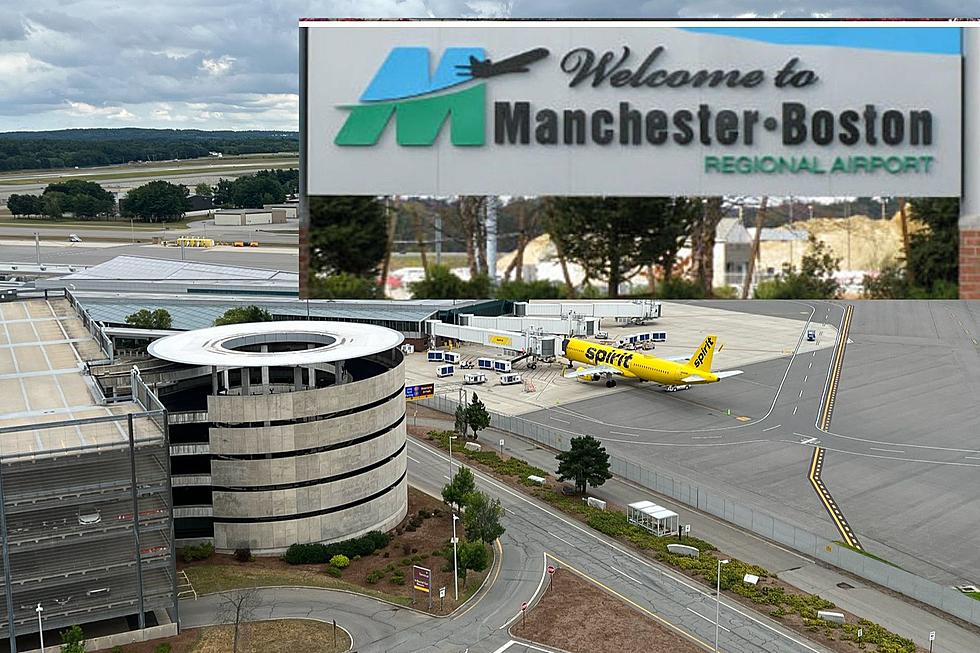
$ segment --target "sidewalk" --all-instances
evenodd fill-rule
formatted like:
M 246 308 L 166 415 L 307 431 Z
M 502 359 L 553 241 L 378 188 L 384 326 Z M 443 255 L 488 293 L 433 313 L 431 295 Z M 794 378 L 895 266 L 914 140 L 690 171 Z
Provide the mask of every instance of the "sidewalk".
M 781 579 L 807 592 L 819 594 L 847 611 L 877 623 L 900 635 L 911 639 L 924 648 L 929 649 L 928 632 L 936 631 L 933 653 L 963 653 L 980 650 L 980 630 L 962 626 L 952 622 L 950 617 L 942 616 L 838 571 L 818 564 L 808 557 L 740 529 L 728 523 L 615 477 L 596 490 L 590 490 L 588 495 L 623 506 L 639 500 L 652 499 L 679 514 L 681 523 L 691 524 L 691 535 L 709 540 L 725 552 L 741 560 L 764 567 Z M 499 440 L 504 439 L 504 452 L 522 459 L 553 474 L 556 467 L 554 452 L 509 433 L 488 429 L 480 434 L 480 442 L 485 449 L 499 451 Z M 444 419 L 408 415 L 408 425 L 452 430 L 454 421 L 448 416 Z M 430 409 L 420 408 L 419 413 L 438 414 Z

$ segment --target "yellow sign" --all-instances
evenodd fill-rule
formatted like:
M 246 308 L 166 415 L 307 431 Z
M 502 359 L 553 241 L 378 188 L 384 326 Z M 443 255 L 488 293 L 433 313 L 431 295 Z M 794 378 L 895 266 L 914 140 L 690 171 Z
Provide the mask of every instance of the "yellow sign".
M 511 345 L 512 341 L 510 337 L 505 336 L 491 335 L 489 339 L 490 343 L 503 346 L 507 346 Z

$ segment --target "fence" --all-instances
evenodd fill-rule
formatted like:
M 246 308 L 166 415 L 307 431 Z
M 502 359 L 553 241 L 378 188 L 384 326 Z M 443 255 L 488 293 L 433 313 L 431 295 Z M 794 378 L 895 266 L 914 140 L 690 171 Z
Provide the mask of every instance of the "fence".
M 712 515 L 860 577 L 936 608 L 980 627 L 980 602 L 955 590 L 853 551 L 755 508 L 734 501 L 715 489 L 708 489 L 666 473 L 611 454 L 610 467 L 613 474 L 691 507 Z M 560 431 L 518 417 L 503 415 L 491 411 L 491 427 L 526 438 L 556 450 L 567 450 L 573 434 Z M 454 414 L 458 403 L 445 397 L 436 396 L 419 402 L 442 413 Z
M 66 288 L 63 291 L 65 297 L 82 321 L 84 326 L 98 343 L 110 363 L 114 362 L 114 353 L 112 341 L 105 333 L 103 327 L 89 315 L 88 311 L 79 303 L 77 299 L 71 291 Z

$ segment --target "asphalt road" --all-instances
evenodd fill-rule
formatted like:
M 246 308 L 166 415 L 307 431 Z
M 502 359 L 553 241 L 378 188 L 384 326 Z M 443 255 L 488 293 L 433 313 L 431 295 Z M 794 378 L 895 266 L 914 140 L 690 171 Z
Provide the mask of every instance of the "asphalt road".
M 290 249 L 282 246 L 273 248 L 230 248 L 200 249 L 156 246 L 148 244 L 106 244 L 99 246 L 83 243 L 66 246 L 45 245 L 42 241 L 41 250 L 41 263 L 95 265 L 123 255 L 140 256 L 173 260 L 186 260 L 191 261 L 290 271 L 296 271 L 298 264 L 298 249 Z M 34 245 L 0 244 L 0 263 L 36 263 L 36 253 Z
M 744 375 L 712 385 L 669 394 L 648 385 L 629 385 L 625 391 L 522 416 L 555 429 L 597 435 L 612 453 L 636 459 L 718 491 L 834 540 L 841 536 L 807 477 L 814 446 L 825 448 L 823 480 L 865 548 L 920 575 L 948 585 L 980 581 L 980 548 L 975 546 L 975 525 L 980 522 L 980 498 L 975 491 L 980 474 L 980 421 L 975 397 L 980 396 L 980 302 L 857 302 L 855 308 L 830 425 L 824 432 L 817 423 L 834 350 L 826 349 L 746 367 Z M 740 303 L 737 309 L 799 320 L 801 339 L 809 321 L 840 326 L 846 304 L 838 302 L 752 302 Z
M 128 226 L 118 226 L 98 227 L 96 223 L 82 227 L 75 225 L 14 225 L 0 224 L 0 238 L 33 239 L 34 233 L 38 233 L 42 241 L 66 242 L 69 234 L 77 234 L 83 241 L 96 242 L 152 242 L 153 238 L 172 240 L 181 236 L 198 236 L 226 242 L 243 241 L 255 241 L 263 244 L 283 246 L 298 246 L 298 226 L 295 220 L 279 225 L 236 226 L 215 226 L 213 219 L 189 222 L 187 229 L 166 228 L 162 226 L 158 229 L 132 229 Z
M 507 629 L 519 619 L 521 602 L 532 602 L 544 584 L 546 565 L 550 563 L 570 567 L 635 603 L 641 609 L 710 649 L 714 636 L 714 596 L 687 579 L 629 551 L 617 543 L 557 513 L 551 509 L 477 472 L 477 486 L 500 499 L 505 511 L 501 569 L 488 586 L 456 614 L 446 618 L 435 618 L 367 599 L 325 590 L 272 589 L 263 591 L 264 606 L 258 617 L 310 617 L 328 620 L 335 618 L 353 634 L 356 651 L 412 651 L 425 650 L 487 652 L 528 650 L 528 646 L 507 646 L 512 638 Z M 826 650 L 741 606 L 723 599 L 721 603 L 721 650 L 734 653 L 822 651 Z M 409 439 L 409 482 L 431 493 L 438 493 L 449 475 L 449 460 L 443 453 L 417 441 Z M 216 622 L 218 598 L 211 596 L 180 603 L 184 627 Z
M 955 624 L 946 617 L 824 565 L 780 545 L 764 539 L 710 515 L 696 511 L 685 505 L 618 478 L 613 478 L 600 487 L 589 489 L 589 495 L 619 506 L 643 499 L 649 499 L 678 513 L 682 523 L 691 525 L 692 534 L 712 542 L 722 551 L 748 563 L 760 565 L 801 590 L 832 600 L 838 607 L 879 624 L 900 635 L 912 639 L 924 648 L 928 647 L 928 631 L 935 631 L 940 634 L 934 645 L 935 653 L 961 653 L 965 651 L 980 651 L 980 631 Z M 480 432 L 480 442 L 488 449 L 496 450 L 500 439 L 505 440 L 504 451 L 552 473 L 556 469 L 555 453 L 532 442 L 492 429 Z M 442 415 L 436 419 L 413 415 L 410 411 L 411 424 L 444 430 L 452 428 L 452 416 Z

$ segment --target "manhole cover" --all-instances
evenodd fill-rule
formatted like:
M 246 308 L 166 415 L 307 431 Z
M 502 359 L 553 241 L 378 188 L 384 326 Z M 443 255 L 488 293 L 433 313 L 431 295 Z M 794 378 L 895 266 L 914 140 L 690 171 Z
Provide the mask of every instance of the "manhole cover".
M 854 589 L 854 586 L 851 585 L 846 582 L 839 582 L 841 583 L 837 583 L 837 587 L 847 590 Z

